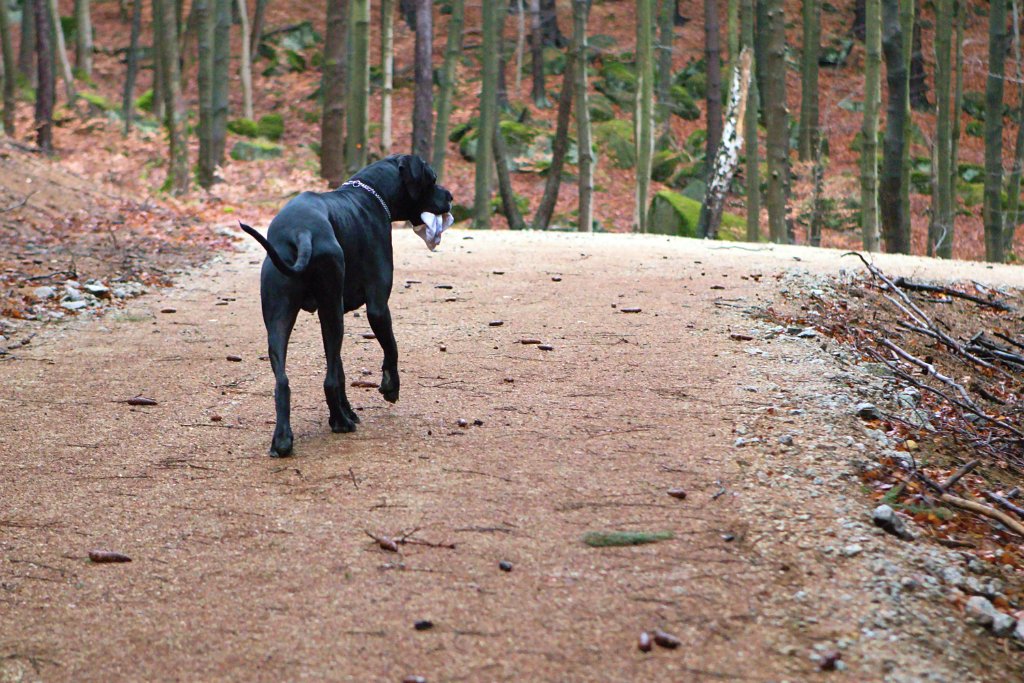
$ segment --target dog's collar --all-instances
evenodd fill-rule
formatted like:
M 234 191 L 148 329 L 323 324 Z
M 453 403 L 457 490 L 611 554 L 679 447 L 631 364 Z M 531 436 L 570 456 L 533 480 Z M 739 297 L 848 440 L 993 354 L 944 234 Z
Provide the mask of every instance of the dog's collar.
M 342 184 L 342 187 L 347 186 L 355 186 L 368 192 L 375 197 L 385 211 L 389 223 L 392 223 L 391 213 L 386 203 L 376 190 L 367 184 L 357 179 L 353 179 Z

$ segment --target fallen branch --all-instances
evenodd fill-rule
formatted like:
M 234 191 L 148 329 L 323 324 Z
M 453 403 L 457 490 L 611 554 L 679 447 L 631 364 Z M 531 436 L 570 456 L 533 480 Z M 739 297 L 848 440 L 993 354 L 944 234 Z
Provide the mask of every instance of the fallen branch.
M 1006 514 L 996 509 L 986 505 L 957 497 L 947 493 L 943 493 L 939 498 L 942 501 L 954 506 L 997 520 L 1014 533 L 1024 538 L 1024 524 L 1012 518 Z
M 959 481 L 964 476 L 972 471 L 980 464 L 980 460 L 972 460 L 962 466 L 940 486 L 943 492 L 947 491 Z
M 1005 497 L 989 491 L 984 491 L 983 495 L 991 501 L 1012 512 L 1023 519 L 1024 519 L 1024 509 L 1012 503 Z
M 921 283 L 915 283 L 901 276 L 894 281 L 894 284 L 900 288 L 912 291 L 920 291 L 934 293 L 938 293 L 971 301 L 977 304 L 990 307 L 1001 311 L 1010 312 L 1014 310 L 1012 306 L 1004 302 L 987 299 L 959 291 L 949 287 L 937 285 L 932 285 Z
M 12 204 L 5 208 L 0 209 L 0 213 L 5 213 L 16 209 L 26 205 L 29 200 L 32 196 L 38 192 L 38 190 L 33 190 L 21 200 Z

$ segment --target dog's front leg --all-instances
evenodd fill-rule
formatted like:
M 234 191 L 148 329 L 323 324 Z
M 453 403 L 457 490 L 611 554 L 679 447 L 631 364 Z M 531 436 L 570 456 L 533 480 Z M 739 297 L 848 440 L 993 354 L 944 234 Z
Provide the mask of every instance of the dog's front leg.
M 384 356 L 382 367 L 382 377 L 379 390 L 385 400 L 394 403 L 398 401 L 400 385 L 398 369 L 398 354 L 397 345 L 394 337 L 390 312 L 386 296 L 373 299 L 367 302 L 367 317 L 371 327 L 382 349 Z

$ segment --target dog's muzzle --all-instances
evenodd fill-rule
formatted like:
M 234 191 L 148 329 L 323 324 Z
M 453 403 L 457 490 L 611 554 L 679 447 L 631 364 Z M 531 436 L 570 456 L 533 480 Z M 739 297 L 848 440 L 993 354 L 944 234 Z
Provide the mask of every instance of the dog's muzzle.
M 425 212 L 420 215 L 423 225 L 412 225 L 414 232 L 423 239 L 426 245 L 432 252 L 441 242 L 442 233 L 454 223 L 454 219 L 451 213 L 441 215 Z

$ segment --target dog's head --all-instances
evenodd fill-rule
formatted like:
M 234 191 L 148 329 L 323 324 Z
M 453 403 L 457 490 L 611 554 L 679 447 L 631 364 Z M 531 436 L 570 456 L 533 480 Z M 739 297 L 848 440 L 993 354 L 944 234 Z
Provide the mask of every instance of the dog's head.
M 418 155 L 401 155 L 398 160 L 399 176 L 412 206 L 406 215 L 413 216 L 410 220 L 416 233 L 422 238 L 431 250 L 435 249 L 440 242 L 442 232 L 451 225 L 452 219 L 450 214 L 453 196 L 447 189 L 437 184 L 435 171 Z

